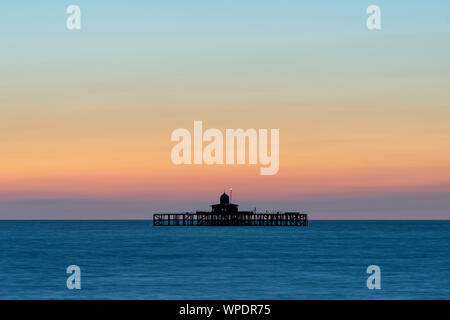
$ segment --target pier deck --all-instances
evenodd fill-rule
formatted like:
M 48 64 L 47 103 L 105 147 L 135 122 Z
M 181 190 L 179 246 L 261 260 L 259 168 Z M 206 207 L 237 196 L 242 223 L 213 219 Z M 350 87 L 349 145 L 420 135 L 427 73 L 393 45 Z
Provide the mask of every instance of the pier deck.
M 198 212 L 196 213 L 187 213 L 183 214 L 177 213 L 172 213 L 154 214 L 153 219 L 153 225 L 156 226 L 308 226 L 308 221 L 307 214 L 298 212 L 272 213 L 249 213 L 223 214 L 204 212 Z

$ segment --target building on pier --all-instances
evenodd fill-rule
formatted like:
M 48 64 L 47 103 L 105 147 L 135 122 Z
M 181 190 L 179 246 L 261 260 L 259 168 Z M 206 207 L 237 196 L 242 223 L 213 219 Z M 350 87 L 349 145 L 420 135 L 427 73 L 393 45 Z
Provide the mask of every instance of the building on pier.
M 238 211 L 238 205 L 236 204 L 230 203 L 230 197 L 224 192 L 220 197 L 220 203 L 211 205 L 212 210 L 211 211 L 212 214 L 250 214 L 253 212 L 245 211 Z M 197 213 L 207 213 L 205 212 L 197 211 Z

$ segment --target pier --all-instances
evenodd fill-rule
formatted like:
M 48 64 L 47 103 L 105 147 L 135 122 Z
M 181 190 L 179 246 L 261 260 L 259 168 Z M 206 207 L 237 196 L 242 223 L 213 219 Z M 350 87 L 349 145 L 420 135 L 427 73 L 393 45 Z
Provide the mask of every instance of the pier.
M 201 214 L 197 213 L 178 214 L 174 213 L 158 214 L 154 214 L 153 221 L 153 226 L 307 226 L 308 224 L 307 214 L 296 212 L 286 212 L 284 213 L 262 213 L 238 215 L 220 215 L 208 213 Z
M 307 213 L 302 212 L 287 212 L 265 213 L 257 213 L 250 211 L 238 211 L 238 205 L 229 202 L 229 196 L 224 193 L 220 198 L 220 204 L 212 205 L 212 212 L 198 211 L 194 213 L 159 213 L 153 215 L 153 225 L 156 226 L 308 226 L 308 221 Z

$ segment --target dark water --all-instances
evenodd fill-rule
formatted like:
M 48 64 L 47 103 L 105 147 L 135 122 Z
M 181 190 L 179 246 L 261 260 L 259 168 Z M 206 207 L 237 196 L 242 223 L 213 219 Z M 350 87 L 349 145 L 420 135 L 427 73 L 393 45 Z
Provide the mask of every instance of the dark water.
M 351 221 L 333 222 L 312 221 L 308 228 L 281 227 L 153 227 L 150 221 L 0 221 L 0 299 L 250 299 L 450 299 L 450 222 Z M 81 267 L 81 290 L 68 290 L 66 286 L 66 267 L 73 264 Z M 366 286 L 366 267 L 373 264 L 381 267 L 381 290 L 368 290 Z

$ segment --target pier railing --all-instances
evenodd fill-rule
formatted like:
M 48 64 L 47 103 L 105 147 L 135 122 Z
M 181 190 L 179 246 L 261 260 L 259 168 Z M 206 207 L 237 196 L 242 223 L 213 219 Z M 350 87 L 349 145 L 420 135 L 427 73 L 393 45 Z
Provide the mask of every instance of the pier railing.
M 269 213 L 241 214 L 243 213 L 231 214 L 201 213 L 186 213 L 182 214 L 178 213 L 172 213 L 154 214 L 153 219 L 153 225 L 156 226 L 308 226 L 308 221 L 307 214 L 302 212 Z

